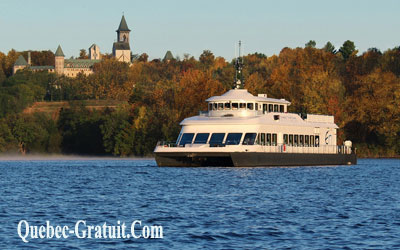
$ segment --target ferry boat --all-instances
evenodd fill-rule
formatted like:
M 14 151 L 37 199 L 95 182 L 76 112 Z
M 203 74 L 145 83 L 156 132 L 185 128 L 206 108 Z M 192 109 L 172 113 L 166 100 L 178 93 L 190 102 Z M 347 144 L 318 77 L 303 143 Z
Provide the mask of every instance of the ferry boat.
M 329 115 L 305 114 L 288 113 L 288 107 L 291 103 L 287 100 L 270 98 L 265 94 L 253 95 L 243 88 L 243 78 L 241 74 L 243 65 L 240 55 L 240 42 L 239 44 L 239 55 L 235 63 L 236 72 L 235 81 L 235 88 L 220 96 L 214 96 L 207 99 L 208 111 L 201 112 L 196 116 L 184 119 L 180 124 L 182 128 L 176 142 L 158 142 L 154 150 L 157 166 L 186 167 L 212 166 L 247 167 L 270 166 L 346 165 L 357 164 L 356 152 L 352 147 L 351 141 L 345 141 L 344 145 L 337 145 L 337 131 L 338 127 L 334 122 L 334 117 Z

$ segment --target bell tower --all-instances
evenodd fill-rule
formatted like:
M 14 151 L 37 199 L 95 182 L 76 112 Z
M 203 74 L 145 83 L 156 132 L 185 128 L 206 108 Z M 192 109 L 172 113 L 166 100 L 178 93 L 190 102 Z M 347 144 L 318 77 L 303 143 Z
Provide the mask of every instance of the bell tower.
M 128 27 L 124 16 L 123 14 L 118 30 L 116 31 L 117 33 L 117 40 L 118 42 L 129 43 L 129 34 L 131 30 Z

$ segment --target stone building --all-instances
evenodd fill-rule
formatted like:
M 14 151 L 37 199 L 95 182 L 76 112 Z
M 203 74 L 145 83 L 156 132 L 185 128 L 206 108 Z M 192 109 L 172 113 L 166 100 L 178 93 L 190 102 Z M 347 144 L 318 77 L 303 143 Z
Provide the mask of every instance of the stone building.
M 33 71 L 43 71 L 54 72 L 58 75 L 63 75 L 69 77 L 76 77 L 80 72 L 86 75 L 93 73 L 93 67 L 95 63 L 101 62 L 101 55 L 99 45 L 93 44 L 88 48 L 89 55 L 89 59 L 66 59 L 60 45 L 58 47 L 55 53 L 55 66 L 32 66 L 30 62 L 30 51 L 28 54 L 28 62 L 21 54 L 15 63 L 13 69 L 14 74 L 21 69 L 28 68 Z M 131 54 L 129 42 L 129 37 L 130 29 L 129 29 L 124 16 L 123 15 L 117 32 L 117 42 L 114 42 L 113 47 L 113 57 L 122 62 L 131 63 Z
M 32 71 L 36 72 L 38 71 L 42 71 L 55 72 L 55 67 L 53 66 L 32 66 L 31 63 L 31 54 L 32 53 L 28 52 L 28 62 L 21 54 L 18 58 L 14 64 L 13 69 L 13 74 L 14 74 L 19 70 L 21 70 L 27 68 Z
M 129 34 L 131 30 L 129 29 L 124 16 L 123 15 L 118 29 L 117 31 L 116 29 L 117 35 L 117 42 L 114 42 L 113 47 L 113 56 L 119 61 L 131 63 L 131 54 L 129 42 Z

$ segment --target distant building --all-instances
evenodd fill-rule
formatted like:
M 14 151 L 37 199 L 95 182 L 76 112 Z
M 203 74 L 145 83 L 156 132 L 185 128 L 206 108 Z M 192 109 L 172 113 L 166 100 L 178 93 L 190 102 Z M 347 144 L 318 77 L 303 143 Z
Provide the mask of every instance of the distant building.
M 21 69 L 28 68 L 33 71 L 43 71 L 54 72 L 58 75 L 64 75 L 68 77 L 76 77 L 80 72 L 86 75 L 93 74 L 93 67 L 95 63 L 101 62 L 101 55 L 99 45 L 93 44 L 88 48 L 89 59 L 66 59 L 60 45 L 58 47 L 55 53 L 55 66 L 32 66 L 31 64 L 30 51 L 28 54 L 28 62 L 21 54 L 15 63 L 13 69 L 14 74 Z M 117 42 L 114 42 L 113 47 L 113 57 L 122 62 L 131 63 L 131 52 L 129 42 L 129 34 L 131 30 L 129 29 L 124 16 L 123 15 L 117 32 Z
M 94 60 L 101 60 L 101 58 L 100 49 L 98 45 L 94 44 L 90 47 L 89 46 L 88 52 L 89 50 L 89 59 Z
M 38 71 L 42 71 L 55 72 L 55 70 L 54 66 L 32 66 L 31 63 L 31 54 L 32 53 L 28 52 L 28 63 L 22 55 L 19 56 L 15 63 L 13 67 L 13 74 L 14 74 L 19 70 L 21 70 L 27 68 L 31 70 L 36 72 Z
M 79 73 L 83 73 L 84 75 L 88 75 L 92 73 L 93 73 L 93 65 L 96 63 L 100 62 L 102 60 L 86 59 L 64 59 L 65 56 L 61 48 L 59 45 L 55 54 L 55 73 L 59 75 L 64 75 L 70 77 L 76 77 Z
M 124 16 L 123 15 L 118 29 L 117 31 L 116 29 L 117 35 L 117 42 L 114 42 L 113 47 L 113 56 L 119 61 L 131 63 L 131 54 L 129 42 L 129 34 L 131 30 L 128 27 Z
M 173 59 L 174 59 L 174 58 L 171 51 L 167 51 L 163 59 L 164 62 L 168 62 Z

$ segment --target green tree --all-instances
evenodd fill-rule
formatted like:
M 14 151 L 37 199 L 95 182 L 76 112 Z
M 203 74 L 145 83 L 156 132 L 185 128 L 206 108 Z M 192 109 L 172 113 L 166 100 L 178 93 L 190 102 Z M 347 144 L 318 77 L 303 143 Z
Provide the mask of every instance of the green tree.
M 308 48 L 315 48 L 316 47 L 316 43 L 315 40 L 311 40 L 305 44 L 305 47 Z
M 337 53 L 336 52 L 336 50 L 334 46 L 331 42 L 328 41 L 324 47 L 323 49 L 327 52 L 329 52 L 333 54 Z
M 350 56 L 357 53 L 356 48 L 354 42 L 348 40 L 344 42 L 342 46 L 339 50 L 339 51 L 343 57 L 343 58 L 347 60 Z

